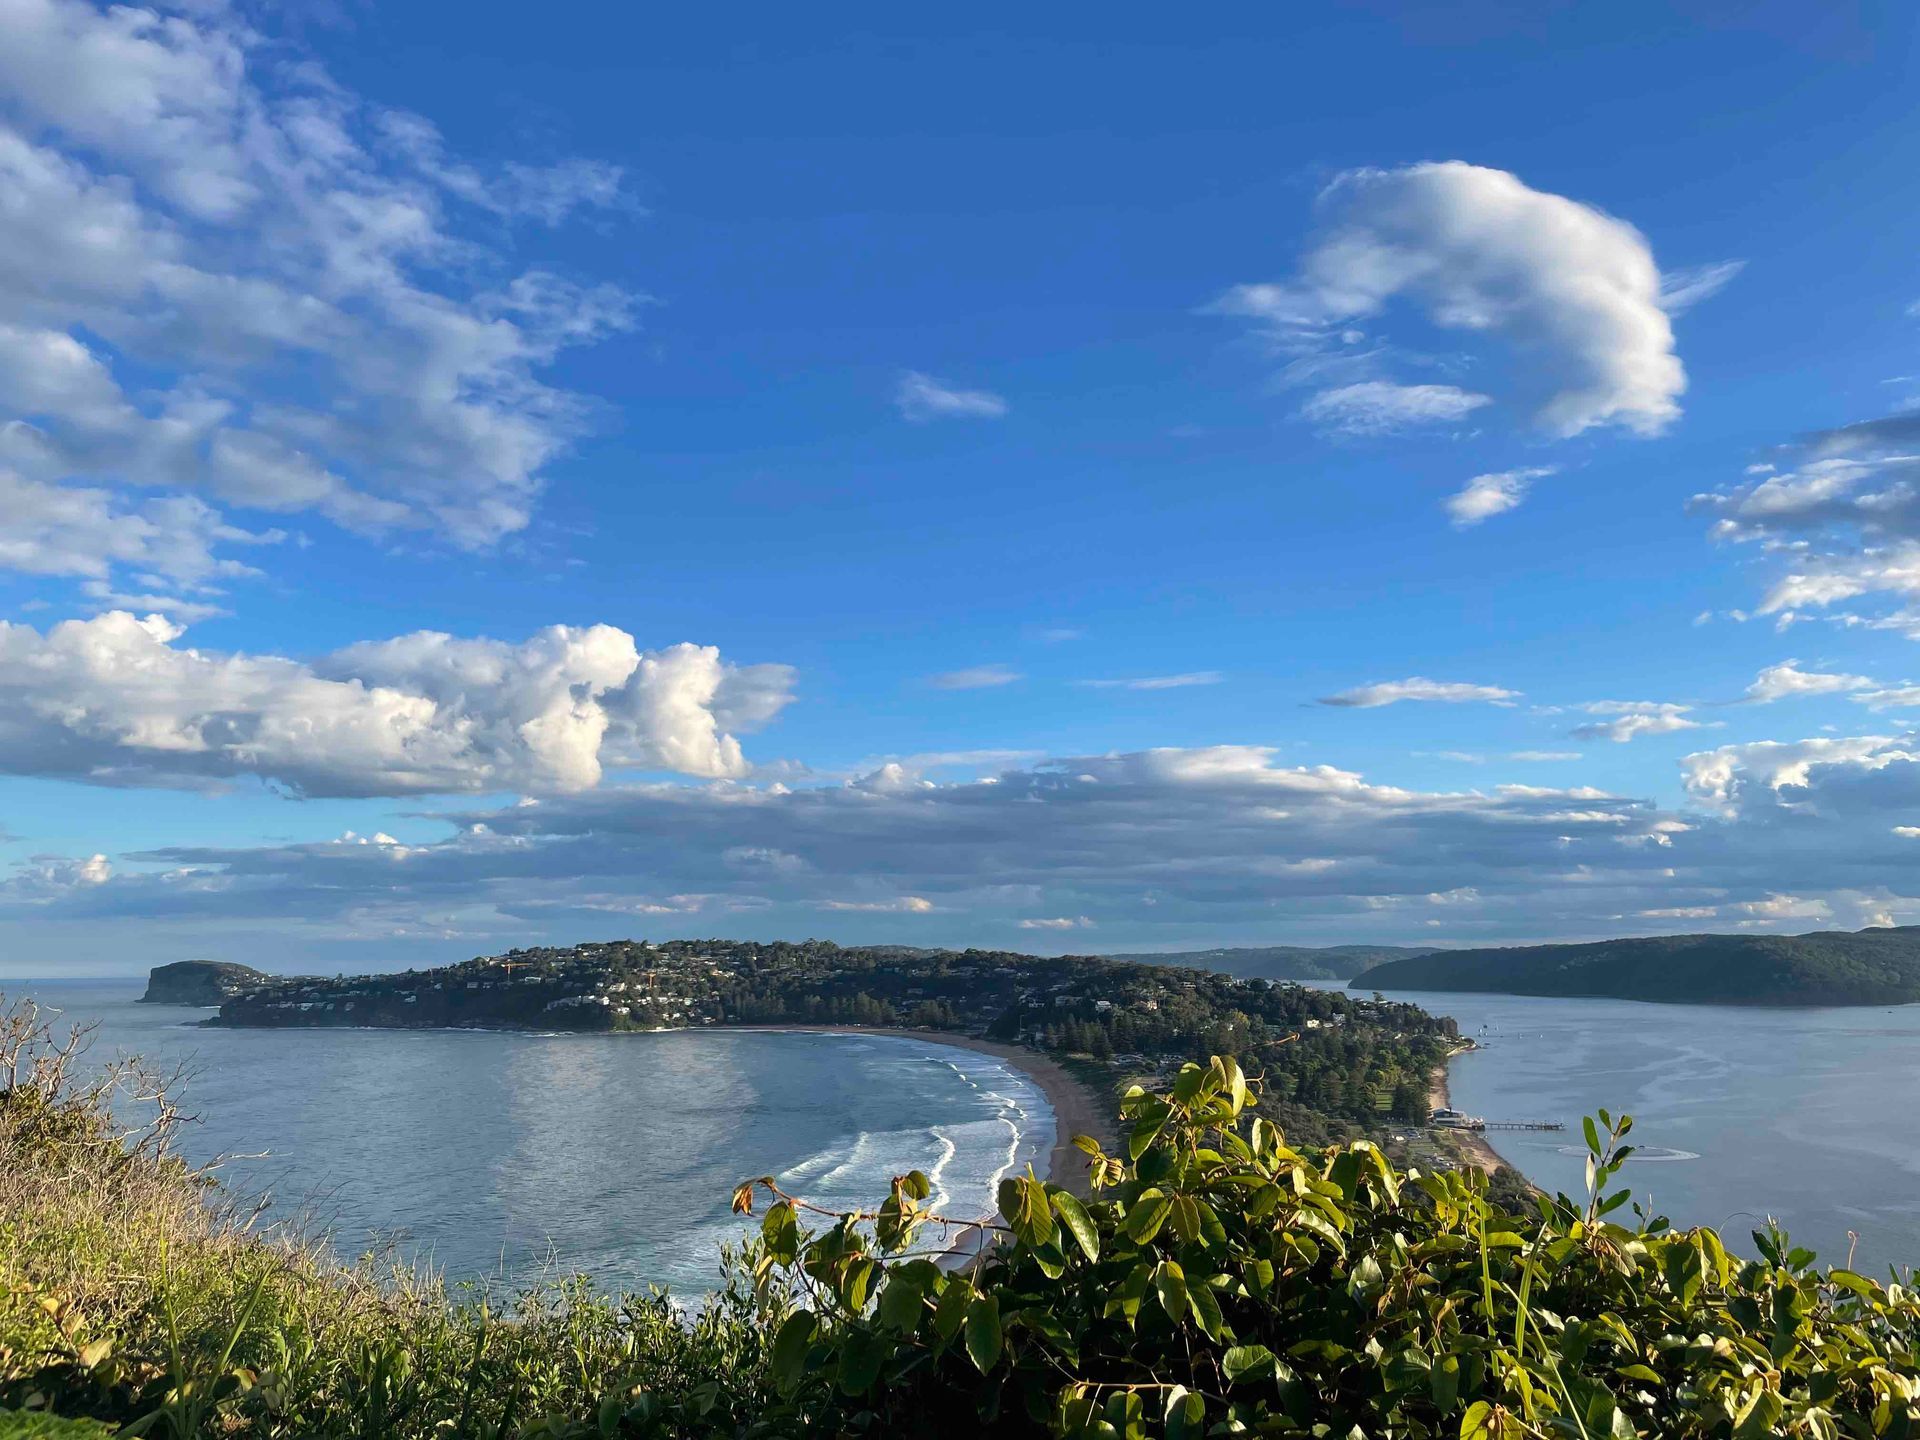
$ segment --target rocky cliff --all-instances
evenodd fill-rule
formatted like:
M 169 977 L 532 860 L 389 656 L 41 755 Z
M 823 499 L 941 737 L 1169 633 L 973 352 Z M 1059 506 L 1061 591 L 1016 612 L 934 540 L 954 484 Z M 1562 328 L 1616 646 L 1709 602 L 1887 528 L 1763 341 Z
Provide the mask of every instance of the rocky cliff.
M 196 960 L 175 962 L 150 969 L 147 989 L 141 998 L 141 1003 L 205 1006 L 219 1006 L 234 997 L 273 983 L 275 978 L 250 967 L 234 963 Z

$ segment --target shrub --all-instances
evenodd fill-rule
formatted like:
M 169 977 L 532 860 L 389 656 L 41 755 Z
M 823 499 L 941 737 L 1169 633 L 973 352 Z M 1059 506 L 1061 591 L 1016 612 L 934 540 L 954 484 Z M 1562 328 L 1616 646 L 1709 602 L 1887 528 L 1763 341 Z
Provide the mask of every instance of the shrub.
M 1184 1068 L 1169 1094 L 1128 1093 L 1121 1155 L 1084 1140 L 1096 1193 L 1091 1203 L 1027 1174 L 1001 1184 L 999 1246 L 955 1271 L 912 1249 L 929 1230 L 924 1176 L 901 1176 L 884 1206 L 809 1236 L 798 1228 L 804 1207 L 765 1178 L 741 1189 L 738 1205 L 769 1192 L 757 1265 L 766 1280 L 793 1279 L 805 1303 L 781 1325 L 770 1358 L 778 1400 L 762 1423 L 818 1434 L 1124 1437 L 1253 1434 L 1282 1436 L 1610 1437 L 1909 1436 L 1920 1416 L 1919 1309 L 1912 1290 L 1836 1269 L 1822 1274 L 1777 1231 L 1755 1232 L 1760 1260 L 1734 1260 L 1711 1229 L 1676 1230 L 1609 1187 L 1629 1154 L 1630 1119 L 1587 1121 L 1589 1193 L 1540 1199 L 1522 1215 L 1491 1202 L 1481 1172 L 1399 1173 L 1364 1140 L 1308 1155 L 1253 1111 L 1256 1090 L 1230 1058 Z

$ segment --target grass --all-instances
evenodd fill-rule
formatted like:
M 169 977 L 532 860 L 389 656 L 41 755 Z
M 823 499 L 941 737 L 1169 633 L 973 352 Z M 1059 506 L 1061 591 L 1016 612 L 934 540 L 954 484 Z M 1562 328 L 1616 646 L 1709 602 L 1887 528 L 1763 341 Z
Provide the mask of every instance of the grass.
M 182 1118 L 170 1097 L 172 1080 L 128 1061 L 97 1068 L 85 1062 L 86 1032 L 55 1036 L 31 1002 L 0 1008 L 0 1412 L 0 1437 L 66 1432 L 19 1428 L 55 1415 L 96 1417 L 140 1436 L 487 1437 L 661 1433 L 654 1419 L 669 1409 L 731 1434 L 756 1403 L 771 1298 L 734 1283 L 690 1317 L 663 1293 L 604 1297 L 578 1276 L 513 1290 L 447 1286 L 439 1277 L 390 1261 L 338 1262 L 322 1236 L 263 1226 L 259 1212 L 236 1204 L 174 1149 Z

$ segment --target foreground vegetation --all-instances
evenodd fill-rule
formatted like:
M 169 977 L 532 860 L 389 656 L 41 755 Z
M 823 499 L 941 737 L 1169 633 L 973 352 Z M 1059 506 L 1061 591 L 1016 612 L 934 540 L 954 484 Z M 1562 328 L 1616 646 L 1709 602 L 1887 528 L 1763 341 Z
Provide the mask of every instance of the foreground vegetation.
M 1002 1184 L 994 1245 L 953 1261 L 950 1226 L 921 1209 L 930 1188 L 918 1173 L 899 1177 L 873 1212 L 826 1216 L 764 1178 L 740 1186 L 734 1205 L 760 1220 L 723 1296 L 687 1320 L 658 1297 L 601 1300 L 577 1283 L 494 1304 L 404 1275 L 332 1264 L 319 1249 L 254 1230 L 168 1151 L 175 1115 L 166 1102 L 140 1131 L 114 1130 L 105 1104 L 158 1091 L 137 1069 L 86 1081 L 28 1011 L 13 1012 L 0 1054 L 0 1409 L 98 1419 L 149 1436 L 1048 1436 L 1605 1437 L 1910 1436 L 1920 1430 L 1920 1302 L 1909 1287 L 1815 1266 L 1776 1231 L 1756 1233 L 1757 1260 L 1734 1259 L 1711 1230 L 1676 1230 L 1631 1206 L 1615 1181 L 1630 1152 L 1628 1120 L 1589 1122 L 1590 1185 L 1515 1213 L 1489 1200 L 1479 1172 L 1403 1173 L 1368 1142 L 1298 1149 L 1262 1114 L 1259 1087 L 1229 1058 L 1185 1066 L 1166 1093 L 1130 1093 L 1118 1153 L 1085 1143 L 1094 1192 L 1087 1202 L 1030 1174 Z

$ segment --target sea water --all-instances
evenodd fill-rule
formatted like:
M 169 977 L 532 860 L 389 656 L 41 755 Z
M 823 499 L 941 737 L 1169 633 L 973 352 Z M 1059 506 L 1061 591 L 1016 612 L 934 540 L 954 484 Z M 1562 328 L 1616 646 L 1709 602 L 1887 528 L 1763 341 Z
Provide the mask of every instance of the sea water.
M 1603 1107 L 1635 1117 L 1630 1142 L 1642 1146 L 1619 1178 L 1644 1204 L 1678 1224 L 1715 1226 L 1739 1253 L 1754 1254 L 1750 1233 L 1772 1217 L 1826 1264 L 1854 1263 L 1872 1272 L 1920 1264 L 1920 1007 L 1776 1008 L 1709 1006 L 1437 992 L 1392 992 L 1391 997 L 1458 1020 L 1461 1033 L 1483 1047 L 1452 1061 L 1449 1085 L 1454 1106 L 1492 1121 L 1555 1121 L 1565 1131 L 1489 1131 L 1487 1138 L 1508 1162 L 1545 1189 L 1584 1195 L 1581 1118 Z
M 346 1257 L 373 1250 L 435 1267 L 456 1281 L 583 1271 L 605 1290 L 660 1285 L 690 1296 L 718 1288 L 721 1243 L 743 1237 L 752 1225 L 729 1211 L 736 1183 L 763 1174 L 813 1203 L 832 1208 L 870 1207 L 885 1198 L 890 1177 L 918 1167 L 931 1177 L 938 1208 L 971 1219 L 990 1213 L 998 1178 L 1031 1162 L 1043 1173 L 1055 1122 L 1043 1095 L 1028 1077 L 992 1056 L 922 1040 L 887 1036 L 726 1030 L 594 1035 L 427 1030 L 202 1028 L 210 1010 L 136 1004 L 137 985 L 11 981 L 0 992 L 63 1010 L 62 1023 L 98 1023 L 92 1055 L 136 1054 L 163 1068 L 186 1064 L 184 1154 L 198 1162 L 221 1160 L 218 1173 L 233 1196 L 271 1195 L 267 1217 L 323 1228 Z

